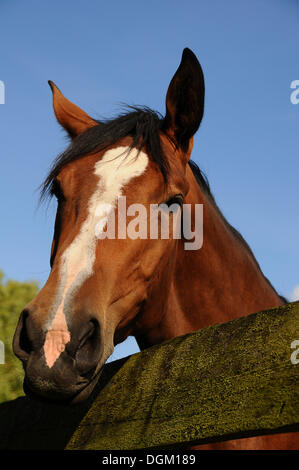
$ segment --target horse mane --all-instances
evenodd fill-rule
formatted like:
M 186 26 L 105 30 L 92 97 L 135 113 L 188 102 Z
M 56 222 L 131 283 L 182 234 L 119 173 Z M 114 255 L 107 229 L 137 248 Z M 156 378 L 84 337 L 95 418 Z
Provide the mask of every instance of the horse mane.
M 144 147 L 151 157 L 158 165 L 166 183 L 169 171 L 168 162 L 163 153 L 159 135 L 163 121 L 162 115 L 146 107 L 128 106 L 126 112 L 113 119 L 102 121 L 94 120 L 99 124 L 88 129 L 84 132 L 73 139 L 68 148 L 55 159 L 48 175 L 40 187 L 41 191 L 41 201 L 47 196 L 51 196 L 52 185 L 55 179 L 61 170 L 65 165 L 83 157 L 88 154 L 98 152 L 104 150 L 127 136 L 132 136 L 131 148 L 136 147 L 140 152 Z
M 163 152 L 159 135 L 162 129 L 164 120 L 163 116 L 159 113 L 147 107 L 127 106 L 126 112 L 113 119 L 102 121 L 95 120 L 98 124 L 74 138 L 66 150 L 55 159 L 49 173 L 40 187 L 40 200 L 52 195 L 53 184 L 61 169 L 66 165 L 88 154 L 104 150 L 118 141 L 128 136 L 132 137 L 131 148 L 136 147 L 140 152 L 144 147 L 152 159 L 159 167 L 166 183 L 168 178 L 169 170 L 169 164 Z M 195 163 L 190 160 L 189 164 L 202 190 L 213 198 L 208 181 L 206 177 Z

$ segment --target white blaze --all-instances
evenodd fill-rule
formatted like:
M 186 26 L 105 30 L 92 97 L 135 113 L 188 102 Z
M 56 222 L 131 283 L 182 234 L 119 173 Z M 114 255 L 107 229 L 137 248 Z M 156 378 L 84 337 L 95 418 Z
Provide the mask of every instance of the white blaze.
M 66 344 L 70 341 L 70 333 L 67 326 L 65 315 L 65 308 L 86 279 L 92 276 L 95 257 L 96 244 L 100 234 L 104 229 L 108 219 L 109 212 L 115 208 L 119 197 L 121 196 L 123 187 L 133 179 L 144 173 L 148 164 L 148 156 L 143 152 L 138 152 L 136 148 L 130 151 L 130 147 L 119 147 L 107 151 L 95 165 L 94 172 L 98 179 L 97 187 L 88 204 L 88 214 L 78 234 L 62 255 L 60 263 L 60 274 L 58 300 L 55 314 L 48 327 L 44 347 L 45 356 L 47 365 L 51 368 L 64 349 Z

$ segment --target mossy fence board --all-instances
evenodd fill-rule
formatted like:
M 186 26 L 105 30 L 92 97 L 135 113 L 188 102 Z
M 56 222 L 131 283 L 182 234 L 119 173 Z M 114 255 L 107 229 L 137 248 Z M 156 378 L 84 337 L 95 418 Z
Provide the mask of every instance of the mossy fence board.
M 176 338 L 124 359 L 107 364 L 96 389 L 88 401 L 82 404 L 67 406 L 42 403 L 24 397 L 0 405 L 0 449 L 134 449 L 181 446 L 282 431 L 298 430 L 299 416 L 299 365 L 291 363 L 291 343 L 299 337 L 299 301 L 282 307 L 250 315 L 220 325 L 216 325 Z

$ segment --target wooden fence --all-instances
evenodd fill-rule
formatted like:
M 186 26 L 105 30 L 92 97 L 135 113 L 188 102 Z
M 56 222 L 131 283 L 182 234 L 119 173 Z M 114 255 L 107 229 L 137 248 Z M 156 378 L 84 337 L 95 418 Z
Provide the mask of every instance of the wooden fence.
M 251 436 L 260 434 L 299 430 L 299 368 L 291 345 L 299 336 L 299 301 L 282 307 L 254 314 L 220 325 L 216 325 L 176 338 L 124 359 L 107 364 L 96 389 L 88 401 L 82 404 L 67 406 L 41 403 L 24 397 L 0 405 L 0 449 L 139 449 L 164 448 Z

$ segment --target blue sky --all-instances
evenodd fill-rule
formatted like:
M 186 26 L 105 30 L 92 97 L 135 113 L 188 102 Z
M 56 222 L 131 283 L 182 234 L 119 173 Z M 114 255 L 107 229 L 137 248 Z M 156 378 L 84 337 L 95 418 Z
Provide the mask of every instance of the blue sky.
M 65 148 L 67 142 L 53 115 L 50 90 L 47 82 L 50 78 L 59 86 L 66 96 L 95 117 L 111 117 L 119 111 L 121 103 L 144 104 L 164 113 L 166 88 L 180 61 L 183 48 L 190 47 L 200 60 L 205 74 L 206 96 L 204 121 L 195 138 L 193 157 L 207 175 L 218 204 L 226 217 L 243 235 L 253 250 L 265 274 L 280 293 L 290 298 L 299 281 L 299 192 L 298 188 L 299 160 L 298 149 L 299 105 L 290 104 L 291 82 L 299 79 L 299 2 L 295 0 L 212 0 L 208 1 L 194 0 L 109 1 L 83 0 L 70 1 L 0 0 L 0 78 L 5 84 L 5 104 L 0 106 L 0 190 L 1 212 L 0 239 L 0 267 L 10 277 L 21 280 L 37 279 L 42 285 L 49 275 L 49 257 L 56 203 L 38 209 L 38 188 L 55 156 Z M 117 349 L 114 358 L 137 351 L 133 339 Z

